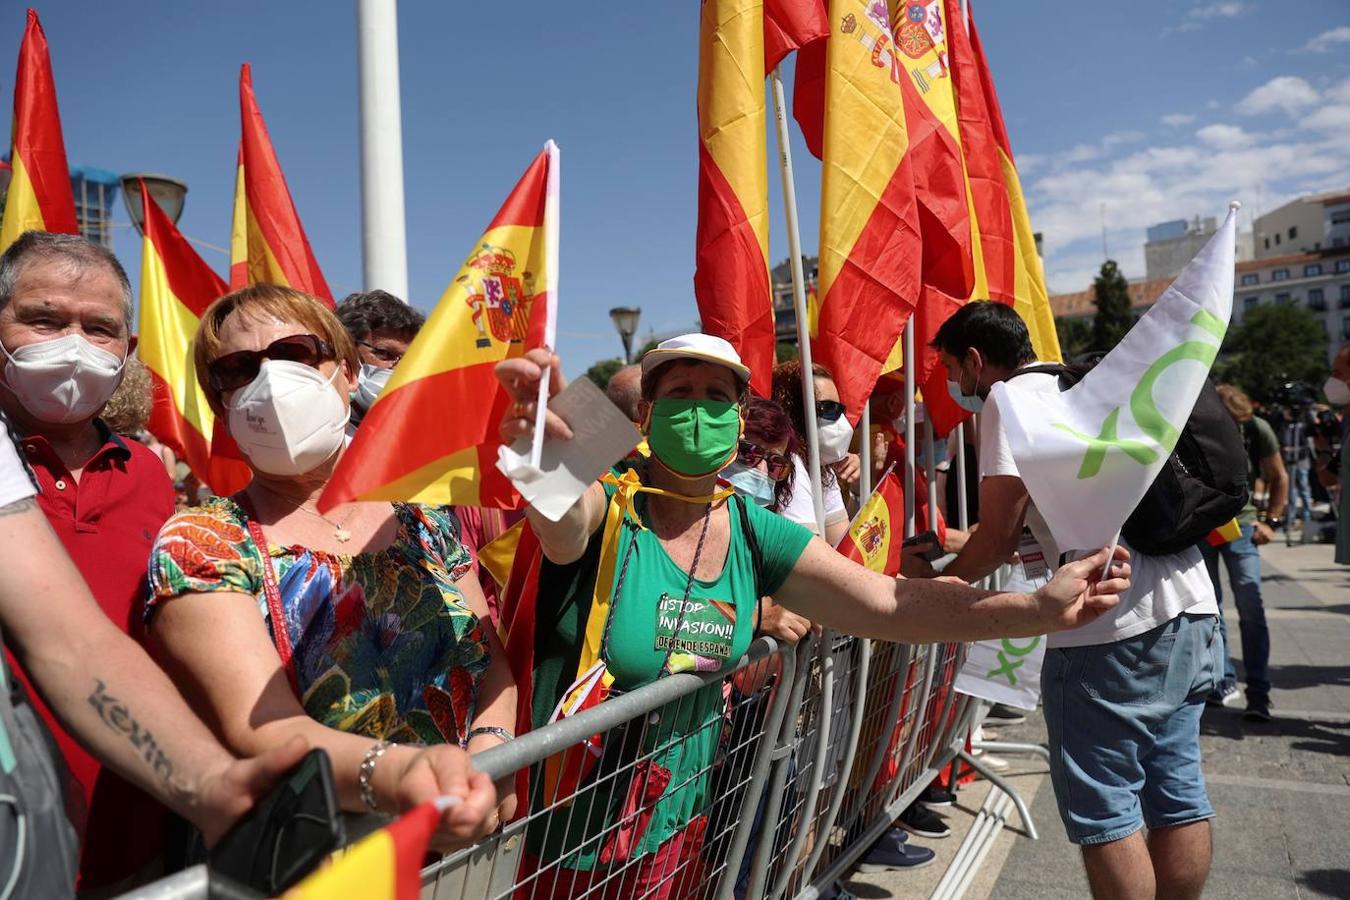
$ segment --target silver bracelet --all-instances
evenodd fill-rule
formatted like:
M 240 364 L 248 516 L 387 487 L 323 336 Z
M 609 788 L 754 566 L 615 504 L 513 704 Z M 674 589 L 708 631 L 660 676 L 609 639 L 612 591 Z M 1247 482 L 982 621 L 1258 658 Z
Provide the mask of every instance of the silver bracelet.
M 465 740 L 465 748 L 474 737 L 481 735 L 488 735 L 496 737 L 502 741 L 503 744 L 514 740 L 514 735 L 507 729 L 495 726 L 484 726 L 474 728 L 469 732 Z
M 362 801 L 371 812 L 379 812 L 377 801 L 372 784 L 375 765 L 379 758 L 385 754 L 392 745 L 389 741 L 379 740 L 367 751 L 360 765 L 358 775 L 358 783 Z

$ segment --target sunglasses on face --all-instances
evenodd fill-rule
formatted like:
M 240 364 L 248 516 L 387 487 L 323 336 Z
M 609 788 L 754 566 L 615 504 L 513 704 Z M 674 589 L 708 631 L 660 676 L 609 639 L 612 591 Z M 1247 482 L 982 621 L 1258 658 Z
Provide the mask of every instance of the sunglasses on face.
M 295 362 L 316 368 L 325 360 L 336 359 L 332 346 L 313 334 L 297 334 L 276 340 L 261 350 L 236 351 L 217 358 L 208 365 L 208 372 L 211 385 L 217 391 L 225 393 L 247 385 L 257 377 L 264 359 Z
M 393 367 L 397 365 L 403 357 L 403 353 L 382 348 L 365 341 L 357 341 L 358 345 L 366 349 L 377 359 Z
M 818 419 L 825 422 L 833 422 L 838 420 L 845 412 L 846 408 L 840 401 L 820 400 L 816 402 L 816 410 Z
M 766 464 L 768 476 L 775 481 L 781 481 L 790 475 L 792 468 L 792 463 L 789 457 L 777 452 L 768 450 L 746 440 L 741 440 L 738 445 L 738 461 L 743 465 L 751 468 L 755 467 L 763 460 Z

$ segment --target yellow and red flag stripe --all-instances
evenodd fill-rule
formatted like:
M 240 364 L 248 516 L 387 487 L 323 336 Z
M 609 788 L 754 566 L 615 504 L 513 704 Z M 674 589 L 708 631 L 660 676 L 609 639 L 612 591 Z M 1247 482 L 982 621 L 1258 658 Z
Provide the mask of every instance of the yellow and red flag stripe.
M 218 423 L 196 378 L 192 348 L 200 317 L 211 302 L 226 292 L 226 285 L 192 248 L 142 186 L 143 240 L 137 352 L 150 372 L 154 386 L 154 403 L 146 428 L 170 448 L 218 495 L 228 495 L 246 486 L 252 474 L 231 439 L 213 440 Z
M 431 836 L 442 814 L 434 801 L 411 809 L 387 826 L 367 836 L 285 893 L 282 900 L 336 900 L 358 896 L 367 900 L 417 900 L 421 890 L 421 868 Z
M 900 574 L 901 560 L 901 545 L 905 523 L 903 487 L 893 468 L 884 475 L 871 494 L 863 503 L 837 548 L 842 555 L 876 572 L 893 576 Z
M 26 30 L 20 47 L 15 84 L 10 168 L 12 172 L 0 228 L 0 253 L 28 230 L 77 234 L 79 229 L 67 162 L 47 41 L 36 11 L 28 9 Z
M 971 13 L 966 31 L 969 38 L 969 58 L 978 77 L 984 100 L 986 113 L 996 146 L 1012 224 L 1013 258 L 1013 305 L 1028 326 L 1036 355 L 1040 360 L 1059 361 L 1062 357 L 1045 283 L 1041 262 L 1006 128 L 991 74 Z
M 699 132 L 698 212 L 694 288 L 703 331 L 728 339 L 750 370 L 752 387 L 761 396 L 768 396 L 775 357 L 773 302 L 768 265 L 768 226 L 764 72 L 765 64 L 763 0 L 704 0 L 701 7 L 699 76 L 697 97 Z
M 894 43 L 884 5 L 856 0 L 830 0 L 831 35 L 825 43 L 822 148 L 822 183 L 818 303 L 810 310 L 814 357 L 833 372 L 841 398 L 855 422 L 920 296 L 922 241 L 902 98 L 895 66 L 877 66 L 874 50 Z M 817 44 L 798 53 L 798 70 L 811 65 Z
M 254 93 L 249 63 L 241 67 L 240 84 L 241 139 L 236 176 L 236 191 L 231 244 L 231 288 L 257 283 L 273 283 L 289 286 L 312 295 L 333 306 L 332 295 L 315 258 L 293 202 Z
M 556 302 L 559 152 L 551 140 L 525 172 L 462 266 L 366 416 L 319 501 L 321 511 L 354 499 L 408 500 L 421 503 L 510 508 L 520 505 L 520 496 L 496 466 L 499 443 L 495 429 L 511 400 L 494 376 L 495 364 L 536 347 L 553 345 Z

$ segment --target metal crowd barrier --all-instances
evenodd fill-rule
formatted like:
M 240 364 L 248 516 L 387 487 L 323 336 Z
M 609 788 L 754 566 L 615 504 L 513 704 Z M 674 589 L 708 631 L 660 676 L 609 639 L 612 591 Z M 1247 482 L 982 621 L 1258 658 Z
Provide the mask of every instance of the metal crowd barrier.
M 760 637 L 730 673 L 679 674 L 609 699 L 599 706 L 474 756 L 475 766 L 498 781 L 529 769 L 531 785 L 526 815 L 471 846 L 422 869 L 423 900 L 542 900 L 546 898 L 712 900 L 754 898 L 813 900 L 844 875 L 946 765 L 963 753 L 972 724 L 984 713 L 980 704 L 950 688 L 966 653 L 964 644 L 902 645 L 823 632 L 791 647 Z M 208 872 L 198 868 L 143 888 L 139 898 L 207 897 Z M 587 762 L 571 790 L 552 797 L 545 795 L 545 763 L 566 750 Z M 964 887 L 988 847 L 963 847 L 945 883 Z M 1007 817 L 1008 796 L 993 790 L 976 823 L 982 834 Z M 676 774 L 665 763 L 710 744 L 716 747 L 712 764 Z M 353 817 L 351 838 L 383 823 L 372 817 Z

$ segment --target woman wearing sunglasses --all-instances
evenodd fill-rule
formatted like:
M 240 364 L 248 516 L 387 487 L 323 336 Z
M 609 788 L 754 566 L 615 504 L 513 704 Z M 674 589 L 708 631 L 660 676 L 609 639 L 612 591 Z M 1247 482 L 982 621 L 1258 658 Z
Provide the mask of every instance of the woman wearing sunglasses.
M 750 643 L 758 598 L 769 595 L 798 615 L 844 633 L 895 641 L 922 642 L 1038 635 L 1088 622 L 1116 604 L 1129 582 L 1124 550 L 1110 578 L 1094 583 L 1109 559 L 1106 549 L 1059 569 L 1055 579 L 1035 594 L 991 593 L 948 581 L 892 579 L 851 562 L 807 530 L 721 488 L 718 476 L 739 455 L 750 372 L 727 341 L 695 333 L 664 341 L 644 356 L 640 412 L 651 458 L 622 464 L 594 485 L 556 522 L 527 507 L 526 514 L 544 552 L 536 612 L 533 725 L 547 722 L 560 702 L 608 671 L 613 691 L 631 690 L 676 672 L 719 670 L 741 658 Z M 610 896 L 604 885 L 621 886 L 628 896 L 668 897 L 680 887 L 675 873 L 698 852 L 697 842 L 717 838 L 705 817 L 711 804 L 709 775 L 725 706 L 720 683 L 713 682 L 671 709 L 654 714 L 642 735 L 641 766 L 604 767 L 617 748 L 607 741 L 600 771 L 629 773 L 596 787 L 551 818 L 553 827 L 526 840 L 539 874 L 534 896 Z M 532 434 L 541 374 L 551 366 L 550 390 L 564 387 L 559 358 L 541 349 L 497 365 L 497 375 L 513 399 L 499 427 L 505 442 Z M 568 425 L 550 411 L 545 416 L 548 435 L 570 439 Z M 620 863 L 631 863 L 621 877 L 605 880 Z
M 354 502 L 321 514 L 315 506 L 345 448 L 344 431 L 360 364 L 354 344 L 333 313 L 307 294 L 279 286 L 258 284 L 216 300 L 202 315 L 194 346 L 196 373 L 210 408 L 223 421 L 254 474 L 246 490 L 177 514 L 165 524 L 151 553 L 148 631 L 166 670 L 234 751 L 250 756 L 299 734 L 328 752 L 344 809 L 393 813 L 439 794 L 492 793 L 491 783 L 466 782 L 454 772 L 463 755 L 512 739 L 516 690 L 475 579 L 463 578 L 469 562 L 448 510 L 404 503 Z M 448 811 L 435 842 L 442 847 L 487 831 L 515 808 L 509 792 L 486 819 Z
M 813 370 L 825 519 L 824 539 L 834 546 L 848 529 L 850 517 L 845 505 L 840 483 L 851 485 L 857 483 L 859 470 L 857 455 L 850 453 L 853 431 L 831 374 L 823 365 L 815 364 Z M 787 413 L 803 450 L 794 463 L 792 500 L 781 512 L 788 518 L 816 531 L 812 483 L 804 461 L 806 454 L 806 418 L 802 387 L 802 369 L 799 360 L 778 364 L 773 370 L 772 395 Z

